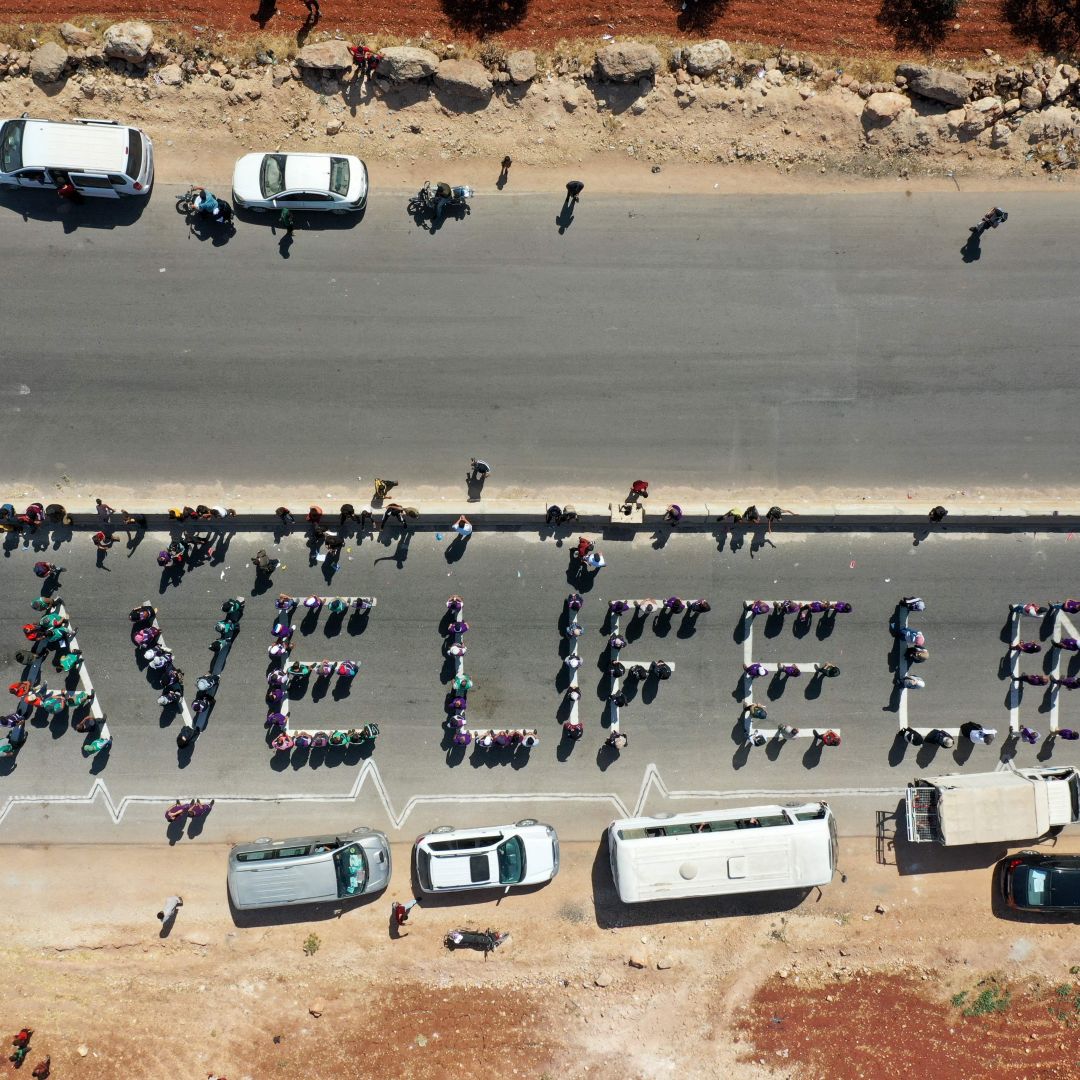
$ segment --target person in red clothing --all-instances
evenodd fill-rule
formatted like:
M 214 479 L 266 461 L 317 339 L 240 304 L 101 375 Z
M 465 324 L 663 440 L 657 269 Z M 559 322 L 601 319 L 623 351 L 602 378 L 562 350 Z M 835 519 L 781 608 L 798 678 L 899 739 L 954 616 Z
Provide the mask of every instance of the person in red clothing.
M 644 480 L 633 480 L 627 501 L 634 501 L 641 498 L 648 498 L 648 493 L 649 483 Z

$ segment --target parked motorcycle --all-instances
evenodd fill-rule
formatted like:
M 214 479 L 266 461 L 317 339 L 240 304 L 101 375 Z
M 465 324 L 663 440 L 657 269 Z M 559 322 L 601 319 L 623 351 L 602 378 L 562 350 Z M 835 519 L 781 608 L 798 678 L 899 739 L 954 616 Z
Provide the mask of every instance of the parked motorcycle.
M 472 188 L 465 186 L 452 186 L 444 182 L 440 182 L 434 185 L 427 180 L 418 193 L 408 202 L 408 211 L 411 216 L 422 218 L 430 217 L 438 221 L 448 210 L 456 216 L 466 216 L 470 211 L 467 200 L 475 194 Z
M 500 932 L 489 929 L 485 931 L 463 930 L 451 930 L 444 939 L 445 946 L 451 950 L 464 947 L 481 950 L 486 955 L 505 942 L 510 936 L 509 932 Z

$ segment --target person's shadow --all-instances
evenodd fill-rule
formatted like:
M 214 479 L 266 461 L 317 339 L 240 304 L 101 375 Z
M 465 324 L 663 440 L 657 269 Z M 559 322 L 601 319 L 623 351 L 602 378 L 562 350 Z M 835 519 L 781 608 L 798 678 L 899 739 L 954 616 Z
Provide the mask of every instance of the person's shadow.
M 559 214 L 555 219 L 558 229 L 560 235 L 564 234 L 567 228 L 573 223 L 576 200 L 568 194 L 565 198 L 564 203 Z
M 293 242 L 293 234 L 291 230 L 286 230 L 278 241 L 279 254 L 282 258 L 288 260 L 291 256 L 291 249 Z
M 509 165 L 503 164 L 502 163 L 501 168 L 496 184 L 497 190 L 502 191 L 508 182 Z
M 250 19 L 256 23 L 261 31 L 269 21 L 276 13 L 276 6 L 277 0 L 260 0 L 258 10 L 250 15 Z
M 977 227 L 971 227 L 971 232 L 967 240 L 961 249 L 962 258 L 964 263 L 972 263 L 981 259 L 981 234 Z

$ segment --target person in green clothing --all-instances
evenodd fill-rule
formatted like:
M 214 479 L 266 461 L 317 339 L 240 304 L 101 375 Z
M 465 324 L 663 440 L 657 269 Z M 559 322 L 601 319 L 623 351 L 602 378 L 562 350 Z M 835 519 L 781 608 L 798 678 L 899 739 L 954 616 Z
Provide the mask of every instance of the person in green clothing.
M 82 654 L 77 652 L 63 654 L 58 661 L 63 671 L 69 672 L 77 669 L 81 666 L 83 659 Z
M 113 739 L 111 737 L 100 737 L 87 744 L 83 747 L 84 756 L 91 756 L 111 745 Z
M 291 237 L 294 229 L 294 219 L 291 210 L 286 207 L 281 210 L 279 218 L 279 225 L 286 230 L 286 234 Z

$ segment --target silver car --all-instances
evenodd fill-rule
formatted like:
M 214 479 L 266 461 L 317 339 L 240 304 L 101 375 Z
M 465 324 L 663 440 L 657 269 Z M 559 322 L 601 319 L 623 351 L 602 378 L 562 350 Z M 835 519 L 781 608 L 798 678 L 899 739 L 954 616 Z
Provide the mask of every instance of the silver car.
M 233 907 L 240 910 L 337 901 L 378 892 L 386 888 L 391 874 L 391 854 L 386 834 L 374 829 L 359 826 L 347 833 L 276 840 L 265 838 L 232 847 L 228 861 L 228 888 Z

